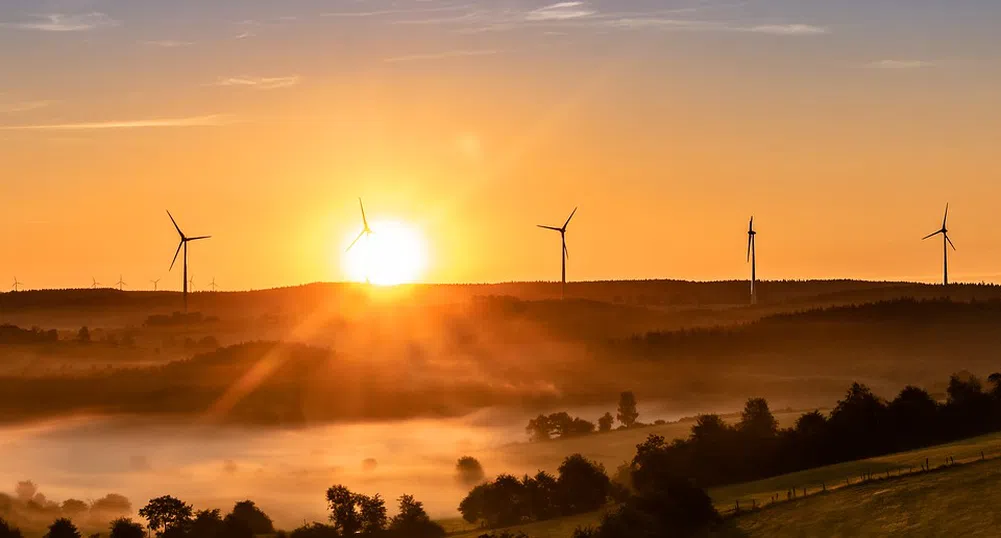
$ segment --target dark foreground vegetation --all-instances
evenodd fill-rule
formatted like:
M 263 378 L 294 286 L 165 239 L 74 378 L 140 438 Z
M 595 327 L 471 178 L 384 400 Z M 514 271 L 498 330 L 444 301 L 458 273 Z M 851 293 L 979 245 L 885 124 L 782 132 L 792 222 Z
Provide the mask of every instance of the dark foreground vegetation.
M 355 493 L 342 486 L 333 486 L 327 492 L 326 496 L 330 513 L 328 523 L 308 523 L 290 532 L 276 531 L 271 519 L 252 500 L 237 502 L 231 511 L 224 516 L 219 509 L 195 510 L 191 505 L 171 496 L 163 496 L 151 500 L 137 512 L 146 522 L 145 526 L 124 516 L 112 520 L 99 534 L 114 538 L 145 538 L 152 535 L 158 538 L 251 538 L 264 535 L 276 535 L 281 538 L 444 538 L 445 530 L 429 518 L 421 502 L 408 495 L 399 498 L 397 514 L 388 518 L 385 500 L 378 495 L 371 497 Z M 75 521 L 85 521 L 86 528 L 97 529 L 93 518 L 81 518 L 89 507 L 80 501 L 68 501 L 62 505 L 48 508 L 60 514 L 47 528 L 43 538 L 81 538 L 82 534 Z M 0 516 L 0 538 L 22 538 L 22 533 L 16 525 Z M 0 505 L 0 515 L 9 517 L 5 512 L 12 508 Z M 67 508 L 67 504 L 80 503 L 79 510 Z M 34 499 L 24 502 L 30 510 Z
M 941 404 L 920 388 L 908 386 L 892 401 L 881 400 L 866 386 L 854 383 L 828 417 L 816 411 L 802 415 L 792 428 L 780 429 L 764 398 L 748 399 L 738 424 L 730 425 L 716 414 L 699 415 L 689 438 L 671 442 L 654 434 L 638 446 L 634 459 L 620 468 L 611 481 L 603 468 L 578 455 L 568 457 L 556 477 L 543 472 L 520 479 L 505 475 L 473 489 L 459 507 L 466 521 L 499 527 L 598 510 L 613 502 L 619 506 L 607 514 L 600 528 L 578 530 L 575 538 L 627 538 L 687 535 L 720 519 L 704 488 L 760 479 L 801 470 L 928 446 L 1001 430 L 1001 373 L 991 374 L 987 391 L 977 377 L 953 375 L 949 381 L 946 401 Z

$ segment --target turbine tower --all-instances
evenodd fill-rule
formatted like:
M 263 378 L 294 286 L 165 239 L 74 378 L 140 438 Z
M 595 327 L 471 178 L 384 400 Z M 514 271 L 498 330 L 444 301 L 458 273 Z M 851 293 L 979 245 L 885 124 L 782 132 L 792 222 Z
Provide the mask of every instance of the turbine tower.
M 187 312 L 188 306 L 188 289 L 189 285 L 188 272 L 188 243 L 199 240 L 207 239 L 212 236 L 205 236 L 189 237 L 184 234 L 168 210 L 167 212 L 169 217 L 180 237 L 180 241 L 171 264 L 170 269 L 171 271 L 183 247 L 184 252 L 183 263 L 183 295 L 185 312 Z
M 16 276 L 15 275 L 14 280 L 11 289 L 15 292 L 21 291 L 23 284 L 18 280 Z
M 562 274 L 561 285 L 561 300 L 565 299 L 566 275 L 566 263 L 569 256 L 565 236 L 569 224 L 578 209 L 576 207 L 566 221 L 563 226 L 558 228 L 553 226 L 537 225 L 538 227 L 559 232 L 561 235 L 562 250 L 561 251 Z
M 359 199 L 359 203 L 363 224 L 363 228 L 357 237 L 348 247 L 345 252 L 349 252 L 362 238 L 370 236 L 373 232 L 368 224 L 361 197 Z M 366 260 L 365 272 L 366 274 L 366 282 L 370 283 L 369 268 Z
M 948 249 L 951 245 L 954 251 L 956 248 L 952 242 L 948 235 L 947 222 L 949 208 L 949 204 L 947 203 L 941 229 L 924 237 L 923 240 L 926 240 L 940 234 L 943 236 L 943 266 L 944 270 L 943 283 L 944 287 L 949 285 L 948 270 Z
M 160 279 L 156 279 L 154 280 L 150 280 L 150 283 L 152 283 L 154 287 L 154 292 L 157 291 L 159 280 L 160 282 Z
M 127 284 L 123 281 L 123 277 L 121 274 L 119 281 L 114 285 L 118 285 L 119 291 L 123 291 L 124 287 Z
M 750 220 L 748 232 L 747 262 L 748 260 L 751 264 L 751 275 L 750 290 L 751 304 L 753 305 L 757 303 L 756 283 L 756 261 L 755 240 L 756 232 L 753 227 L 753 215 Z

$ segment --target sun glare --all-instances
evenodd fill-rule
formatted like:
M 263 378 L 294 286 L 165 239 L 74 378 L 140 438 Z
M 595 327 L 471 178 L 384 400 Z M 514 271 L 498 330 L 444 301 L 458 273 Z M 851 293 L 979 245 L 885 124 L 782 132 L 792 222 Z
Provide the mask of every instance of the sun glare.
M 369 282 L 376 285 L 389 286 L 417 282 L 423 276 L 427 266 L 427 244 L 421 232 L 413 226 L 398 221 L 372 221 L 371 225 L 372 233 L 361 238 L 350 251 L 344 252 L 345 247 L 357 236 L 358 231 L 352 231 L 347 237 L 341 249 L 343 270 L 349 280 L 359 282 Z

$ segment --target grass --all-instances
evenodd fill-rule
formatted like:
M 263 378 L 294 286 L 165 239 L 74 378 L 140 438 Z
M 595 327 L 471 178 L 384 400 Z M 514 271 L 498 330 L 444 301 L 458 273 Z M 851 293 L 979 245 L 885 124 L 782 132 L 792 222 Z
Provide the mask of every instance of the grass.
M 997 507 L 1001 501 L 1001 488 L 996 487 L 1001 479 L 1001 458 L 937 471 L 877 481 L 824 494 L 807 497 L 794 502 L 783 503 L 729 520 L 715 535 L 720 538 L 842 536 L 867 537 L 900 536 L 997 536 L 1001 518 Z
M 993 507 L 1001 503 L 1001 488 L 992 488 L 1001 478 L 1001 432 L 932 447 L 797 472 L 757 481 L 715 488 L 709 492 L 720 511 L 732 509 L 738 499 L 743 507 L 750 507 L 753 499 L 759 506 L 766 506 L 773 495 L 778 494 L 781 502 L 731 520 L 718 536 L 883 536 L 889 533 L 916 535 L 996 535 L 997 523 L 1001 523 L 1001 512 L 993 517 Z M 525 532 L 530 538 L 570 538 L 577 527 L 598 524 L 601 518 L 600 512 L 519 526 L 510 530 Z M 944 464 L 950 455 L 959 463 L 979 460 L 982 451 L 989 461 L 942 471 L 897 477 L 921 466 L 927 458 L 933 469 Z M 450 531 L 456 538 L 474 538 L 483 533 L 453 521 Z M 810 496 L 785 503 L 787 490 L 806 488 Z M 857 484 L 862 473 L 869 473 L 878 479 L 889 471 L 893 479 Z M 978 525 L 965 528 L 952 520 L 964 520 L 979 516 Z M 829 493 L 817 495 L 823 483 L 828 487 Z M 879 516 L 869 514 L 866 510 L 881 510 Z M 847 478 L 854 485 L 845 488 Z M 893 507 L 900 509 L 898 514 L 893 514 Z

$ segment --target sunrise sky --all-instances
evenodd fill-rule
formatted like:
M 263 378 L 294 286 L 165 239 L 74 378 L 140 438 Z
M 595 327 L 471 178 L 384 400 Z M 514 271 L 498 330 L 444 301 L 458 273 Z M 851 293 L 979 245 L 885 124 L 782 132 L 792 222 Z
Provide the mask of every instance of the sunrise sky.
M 942 243 L 919 239 L 939 227 L 945 202 L 952 202 L 951 235 L 959 250 L 951 259 L 953 279 L 1001 281 L 1001 161 L 996 157 L 1001 130 L 1001 49 L 998 45 L 1001 3 L 994 0 L 633 0 L 574 2 L 458 0 L 3 0 L 0 14 L 0 289 L 16 276 L 29 287 L 89 287 L 92 276 L 109 285 L 121 274 L 133 289 L 163 277 L 162 287 L 179 288 L 180 272 L 166 273 L 177 239 L 164 210 L 169 208 L 190 235 L 213 234 L 212 240 L 191 245 L 191 270 L 199 288 L 213 277 L 227 290 L 347 279 L 340 257 L 361 226 L 356 197 L 364 197 L 370 220 L 398 221 L 420 230 L 428 243 L 426 282 L 453 282 L 555 279 L 559 277 L 559 237 L 534 225 L 560 225 L 575 205 L 581 207 L 568 233 L 570 279 L 670 278 L 699 279 L 745 278 L 746 219 L 756 215 L 760 278 L 854 278 L 939 280 Z

